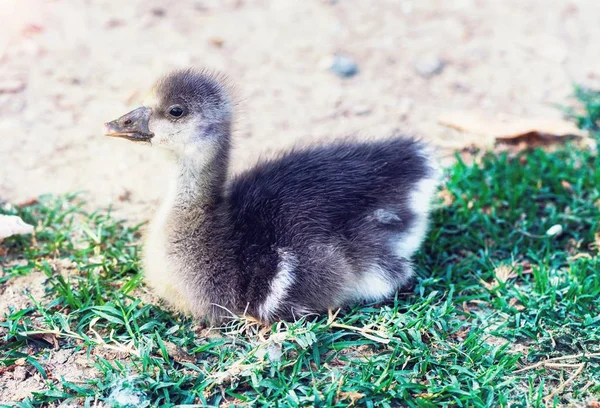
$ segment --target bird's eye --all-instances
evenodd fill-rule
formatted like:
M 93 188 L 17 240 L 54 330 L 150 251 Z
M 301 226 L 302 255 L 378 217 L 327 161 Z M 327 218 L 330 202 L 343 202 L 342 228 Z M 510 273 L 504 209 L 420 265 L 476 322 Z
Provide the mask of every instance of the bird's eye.
M 170 108 L 169 113 L 170 116 L 177 118 L 182 116 L 184 112 L 182 108 L 178 106 L 174 106 Z

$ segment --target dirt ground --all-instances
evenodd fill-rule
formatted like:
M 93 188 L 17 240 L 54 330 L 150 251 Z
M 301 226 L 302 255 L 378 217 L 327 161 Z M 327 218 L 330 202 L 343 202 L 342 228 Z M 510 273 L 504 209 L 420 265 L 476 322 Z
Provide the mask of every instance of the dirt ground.
M 556 117 L 561 115 L 551 104 L 564 102 L 574 82 L 599 84 L 600 3 L 595 0 L 517 0 L 495 1 L 471 0 L 401 0 L 370 2 L 350 0 L 260 1 L 229 0 L 164 2 L 156 0 L 134 0 L 117 4 L 108 0 L 78 2 L 29 0 L 6 0 L 0 8 L 0 198 L 17 203 L 46 192 L 88 191 L 92 206 L 114 205 L 123 215 L 137 220 L 147 217 L 166 184 L 161 160 L 148 149 L 102 137 L 102 124 L 133 108 L 158 76 L 172 68 L 194 65 L 224 71 L 236 85 L 238 110 L 233 170 L 243 169 L 270 152 L 295 144 L 336 138 L 350 133 L 379 137 L 397 131 L 413 134 L 442 145 L 456 144 L 457 135 L 437 124 L 438 115 L 448 109 L 482 109 L 486 112 Z M 342 79 L 327 69 L 328 59 L 340 52 L 358 63 L 358 75 Z
M 118 3 L 111 0 L 66 1 L 6 0 L 0 4 L 0 199 L 17 203 L 45 193 L 86 192 L 91 207 L 113 205 L 121 215 L 136 222 L 147 218 L 166 186 L 164 162 L 149 149 L 102 136 L 102 124 L 134 108 L 157 77 L 171 69 L 193 65 L 225 72 L 235 84 L 238 108 L 232 169 L 237 172 L 272 152 L 291 146 L 355 134 L 364 137 L 383 137 L 395 132 L 417 135 L 440 146 L 461 145 L 460 135 L 438 124 L 439 115 L 449 110 L 482 110 L 488 113 L 556 118 L 561 116 L 553 104 L 565 102 L 575 82 L 597 87 L 600 83 L 600 2 L 596 0 L 381 0 L 374 2 L 351 0 L 253 0 L 181 0 L 176 2 L 153 0 L 133 0 Z M 41 275 L 33 274 L 1 290 L 4 302 L 18 303 L 18 296 L 27 301 L 24 289 L 40 288 Z M 329 62 L 336 53 L 346 55 L 358 65 L 358 74 L 342 79 L 328 69 Z M 79 357 L 55 355 L 56 364 L 83 370 L 68 362 Z M 27 394 L 36 389 L 42 379 L 34 378 L 35 386 L 19 388 Z M 20 381 L 10 377 L 11 385 Z

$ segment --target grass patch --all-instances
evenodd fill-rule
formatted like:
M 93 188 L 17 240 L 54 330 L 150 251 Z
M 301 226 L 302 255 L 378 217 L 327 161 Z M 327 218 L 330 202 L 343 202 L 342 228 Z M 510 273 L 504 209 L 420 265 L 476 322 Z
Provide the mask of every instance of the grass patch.
M 600 137 L 600 91 L 587 88 L 580 86 L 576 86 L 574 90 L 574 97 L 578 102 L 577 106 L 569 106 L 563 107 L 563 110 L 568 117 L 576 122 L 581 129 L 587 130 L 597 137 Z
M 91 407 L 97 400 L 113 406 L 168 406 L 178 404 L 197 404 L 201 406 L 364 406 L 368 407 L 513 406 L 580 405 L 600 398 L 600 158 L 595 154 L 566 147 L 550 154 L 541 150 L 515 155 L 485 155 L 477 164 L 456 163 L 449 171 L 428 240 L 415 260 L 418 277 L 415 289 L 386 304 L 363 305 L 315 320 L 276 324 L 264 331 L 245 321 L 235 321 L 221 330 L 206 330 L 145 300 L 138 261 L 139 231 L 112 218 L 109 212 L 83 212 L 77 197 L 41 198 L 39 203 L 22 208 L 6 208 L 2 211 L 21 215 L 28 222 L 41 225 L 33 239 L 18 237 L 5 241 L 1 282 L 4 287 L 32 272 L 45 274 L 45 294 L 30 301 L 27 307 L 9 308 L 0 324 L 0 377 L 9 378 L 17 367 L 28 367 L 28 376 L 37 376 L 44 386 L 14 406 L 56 405 L 67 400 Z M 93 374 L 78 382 L 57 374 L 49 358 L 57 347 L 85 357 L 93 366 Z M 559 224 L 563 234 L 549 236 L 546 231 Z M 588 112 L 588 123 L 598 123 Z

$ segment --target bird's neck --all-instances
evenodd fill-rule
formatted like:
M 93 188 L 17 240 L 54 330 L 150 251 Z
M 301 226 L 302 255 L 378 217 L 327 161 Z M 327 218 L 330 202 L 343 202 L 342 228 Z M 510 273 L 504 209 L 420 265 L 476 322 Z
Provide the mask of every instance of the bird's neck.
M 213 208 L 222 201 L 227 172 L 229 157 L 229 146 L 220 146 L 209 156 L 192 151 L 188 152 L 177 159 L 175 179 L 172 193 L 174 197 L 173 206 L 173 211 L 180 214 L 204 212 Z

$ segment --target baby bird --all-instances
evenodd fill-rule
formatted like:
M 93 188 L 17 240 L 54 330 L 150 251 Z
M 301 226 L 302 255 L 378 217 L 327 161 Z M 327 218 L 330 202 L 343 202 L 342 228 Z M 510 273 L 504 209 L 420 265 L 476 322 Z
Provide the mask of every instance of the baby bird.
M 154 292 L 179 310 L 215 324 L 232 315 L 250 315 L 266 323 L 282 319 L 289 320 L 362 301 L 378 301 L 390 297 L 414 276 L 410 258 L 419 248 L 427 232 L 431 202 L 439 181 L 439 170 L 427 146 L 413 139 L 397 137 L 375 142 L 340 142 L 323 146 L 292 150 L 234 177 L 228 177 L 232 119 L 232 102 L 228 91 L 219 78 L 201 71 L 184 70 L 171 73 L 158 81 L 154 88 L 154 100 L 105 125 L 107 135 L 145 143 L 166 151 L 176 165 L 171 187 L 150 225 L 144 248 L 145 279 Z

